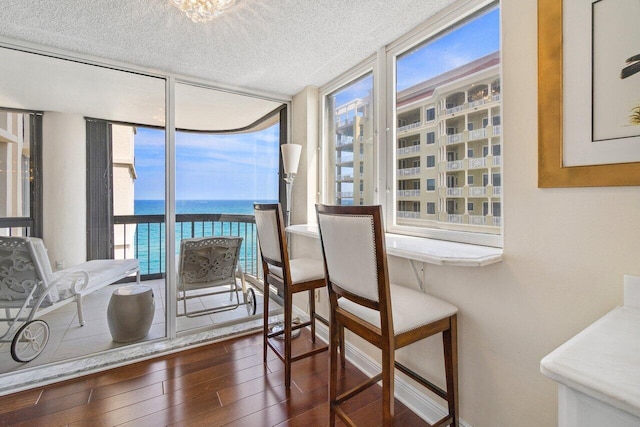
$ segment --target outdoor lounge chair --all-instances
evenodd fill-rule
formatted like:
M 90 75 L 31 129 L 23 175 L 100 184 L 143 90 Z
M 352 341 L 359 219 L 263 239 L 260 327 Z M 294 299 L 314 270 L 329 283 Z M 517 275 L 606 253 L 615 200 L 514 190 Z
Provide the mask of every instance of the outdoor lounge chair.
M 189 238 L 181 240 L 180 256 L 178 266 L 178 289 L 177 301 L 183 303 L 183 312 L 178 314 L 188 317 L 194 317 L 212 314 L 235 309 L 244 304 L 250 317 L 256 313 L 256 301 L 254 289 L 247 287 L 243 272 L 238 261 L 243 238 L 227 236 L 223 237 L 218 237 Z M 187 300 L 229 293 L 229 304 L 224 304 L 198 310 L 190 309 Z M 242 290 L 243 300 L 241 303 L 238 290 Z M 238 286 L 237 278 L 241 280 L 241 286 Z M 232 301 L 235 293 L 235 302 Z
M 34 317 L 43 315 L 71 302 L 76 302 L 79 325 L 84 325 L 82 302 L 84 296 L 135 273 L 137 283 L 140 279 L 138 259 L 120 260 L 92 260 L 64 270 L 53 272 L 43 241 L 39 238 L 25 237 L 0 237 L 0 309 L 5 309 L 5 317 L 0 318 L 0 342 L 11 342 L 11 354 L 15 361 L 28 362 L 38 356 L 45 349 L 49 336 L 49 328 L 46 322 Z

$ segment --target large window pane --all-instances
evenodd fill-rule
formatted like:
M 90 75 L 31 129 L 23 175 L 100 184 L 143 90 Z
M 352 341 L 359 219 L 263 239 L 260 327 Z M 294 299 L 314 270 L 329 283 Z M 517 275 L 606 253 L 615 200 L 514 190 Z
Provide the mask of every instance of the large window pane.
M 495 234 L 500 234 L 501 169 L 501 149 L 500 21 L 498 7 L 492 7 L 458 24 L 397 57 L 396 64 L 396 141 L 393 178 L 395 185 L 395 226 L 421 228 L 430 227 Z M 482 213 L 469 210 L 469 206 L 488 206 Z M 415 183 L 426 183 L 425 187 L 413 187 Z M 484 180 L 483 176 L 491 176 L 493 180 Z M 405 191 L 411 186 L 415 191 Z
M 343 205 L 360 205 L 373 203 L 374 176 L 373 171 L 373 74 L 368 74 L 356 81 L 330 94 L 326 98 L 325 122 L 327 127 L 328 163 L 327 172 L 327 195 L 325 199 L 328 203 Z

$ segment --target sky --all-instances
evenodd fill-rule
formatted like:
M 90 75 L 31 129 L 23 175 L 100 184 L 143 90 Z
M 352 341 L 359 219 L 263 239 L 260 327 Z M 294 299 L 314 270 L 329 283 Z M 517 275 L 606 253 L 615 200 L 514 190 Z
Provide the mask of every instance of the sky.
M 260 132 L 232 135 L 206 135 L 194 133 L 176 133 L 176 200 L 274 200 L 278 198 L 279 127 L 275 125 Z M 397 91 L 402 90 L 500 49 L 499 10 L 495 8 L 467 22 L 444 34 L 438 35 L 399 57 L 397 61 Z M 135 200 L 164 200 L 164 131 L 140 127 L 135 138 L 135 159 L 138 178 L 135 182 Z M 335 94 L 337 106 L 354 99 L 368 96 L 373 86 L 372 75 L 368 74 Z
M 212 135 L 178 132 L 176 136 L 176 200 L 272 200 L 277 199 L 278 187 L 279 126 L 275 125 L 262 131 L 246 134 L 222 135 Z M 164 171 L 165 165 L 164 130 L 138 127 L 135 141 L 135 164 L 137 175 L 134 188 L 136 200 L 164 200 Z

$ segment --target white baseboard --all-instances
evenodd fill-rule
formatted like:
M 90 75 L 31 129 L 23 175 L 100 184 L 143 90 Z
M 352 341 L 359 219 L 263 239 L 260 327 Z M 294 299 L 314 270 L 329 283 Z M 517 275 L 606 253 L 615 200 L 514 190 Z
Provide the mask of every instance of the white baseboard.
M 422 390 L 417 388 L 403 378 L 395 375 L 395 397 L 424 420 L 431 424 L 443 418 L 448 412 L 445 408 L 425 394 Z M 352 344 L 346 342 L 346 359 L 365 374 L 371 377 L 381 372 L 381 367 L 379 363 Z M 316 335 L 325 342 L 329 342 L 329 328 L 320 322 L 316 322 Z M 294 310 L 300 316 L 308 318 L 308 314 L 294 305 Z M 467 427 L 471 426 L 460 419 L 460 426 Z

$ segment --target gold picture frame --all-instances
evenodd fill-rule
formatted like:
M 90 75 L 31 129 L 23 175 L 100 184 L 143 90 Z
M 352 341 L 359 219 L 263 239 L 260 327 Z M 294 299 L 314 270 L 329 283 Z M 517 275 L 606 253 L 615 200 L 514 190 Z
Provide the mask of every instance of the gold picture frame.
M 567 167 L 563 165 L 563 45 L 562 0 L 538 0 L 538 130 L 539 134 L 538 153 L 538 188 L 567 187 L 635 186 L 640 184 L 640 162 Z

